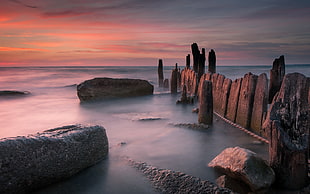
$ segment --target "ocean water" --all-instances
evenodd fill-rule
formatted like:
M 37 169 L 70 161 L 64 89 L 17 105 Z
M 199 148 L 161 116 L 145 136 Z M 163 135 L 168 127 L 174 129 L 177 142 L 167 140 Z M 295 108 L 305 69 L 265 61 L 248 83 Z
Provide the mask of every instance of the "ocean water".
M 172 95 L 167 91 L 157 87 L 157 67 L 14 67 L 0 67 L 0 90 L 13 90 L 28 91 L 32 93 L 24 97 L 0 97 L 0 138 L 11 137 L 32 134 L 45 130 L 71 124 L 94 125 L 102 125 L 106 130 L 108 136 L 110 149 L 109 158 L 65 181 L 51 185 L 36 192 L 39 193 L 156 193 L 147 179 L 139 172 L 128 165 L 123 157 L 129 157 L 137 161 L 142 161 L 154 166 L 179 171 L 204 179 L 215 181 L 217 174 L 213 169 L 207 167 L 207 163 L 223 150 L 228 147 L 238 146 L 250 149 L 268 160 L 267 145 L 263 144 L 257 144 L 255 139 L 215 117 L 213 126 L 204 131 L 199 131 L 176 127 L 172 124 L 183 123 L 197 123 L 197 115 L 190 111 L 198 105 L 176 105 L 176 100 L 180 98 L 180 94 Z M 139 97 L 86 103 L 80 103 L 76 93 L 76 84 L 97 77 L 128 78 L 145 79 L 155 86 L 155 95 Z M 248 72 L 252 72 L 256 74 L 269 73 L 270 66 L 250 67 L 238 66 L 230 66 L 224 67 L 218 66 L 217 71 L 232 79 L 241 77 Z M 292 65 L 286 67 L 286 72 L 300 72 L 310 77 L 310 65 Z M 173 67 L 164 67 L 164 78 L 170 78 L 170 74 Z M 159 120 L 139 121 L 146 118 L 162 118 Z

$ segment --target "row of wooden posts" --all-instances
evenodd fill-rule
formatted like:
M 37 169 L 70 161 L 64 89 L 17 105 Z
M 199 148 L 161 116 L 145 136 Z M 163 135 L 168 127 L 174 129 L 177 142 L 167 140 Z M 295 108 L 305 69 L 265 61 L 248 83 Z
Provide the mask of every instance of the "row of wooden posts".
M 177 93 L 177 88 L 182 89 L 182 95 L 181 102 L 189 103 L 186 96 L 190 96 L 199 100 L 199 110 L 198 121 L 205 124 L 212 124 L 213 118 L 213 112 L 215 112 L 231 121 L 260 135 L 265 137 L 271 142 L 269 145 L 269 152 L 270 164 L 275 170 L 278 183 L 282 187 L 294 189 L 304 187 L 308 182 L 308 165 L 310 142 L 309 127 L 310 129 L 310 111 L 309 107 L 310 99 L 310 79 L 300 74 L 287 76 L 285 83 L 291 87 L 281 85 L 285 76 L 285 68 L 284 55 L 274 60 L 270 74 L 269 82 L 266 74 L 255 75 L 247 72 L 244 76 L 233 81 L 225 76 L 215 72 L 216 61 L 214 49 L 209 52 L 208 61 L 209 65 L 208 69 L 208 73 L 204 73 L 205 65 L 205 50 L 199 51 L 197 43 L 191 45 L 193 58 L 193 68 L 190 67 L 190 55 L 186 55 L 186 67 L 181 71 L 177 67 L 172 70 L 170 87 L 171 93 Z M 160 75 L 162 68 L 162 60 L 159 61 L 159 80 L 164 79 Z M 282 126 L 282 123 L 295 123 L 296 127 L 292 127 Z M 272 110 L 268 110 L 268 104 L 270 104 Z M 298 141 L 296 144 L 296 134 L 301 138 L 297 137 Z M 284 120 L 290 116 L 290 120 Z M 292 93 L 293 90 L 299 94 Z M 303 99 L 299 99 L 302 95 Z M 277 103 L 276 107 L 273 103 Z

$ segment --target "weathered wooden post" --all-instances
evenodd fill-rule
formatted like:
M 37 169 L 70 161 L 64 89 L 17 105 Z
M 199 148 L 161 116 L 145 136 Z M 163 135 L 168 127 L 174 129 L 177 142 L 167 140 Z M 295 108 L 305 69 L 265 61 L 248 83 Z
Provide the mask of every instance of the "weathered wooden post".
M 186 68 L 190 69 L 190 55 L 189 53 L 186 57 Z
M 205 54 L 205 48 L 202 48 L 202 53 L 200 54 L 199 55 L 198 71 L 198 79 L 199 81 L 201 77 L 205 72 L 205 63 L 206 59 Z
M 213 122 L 213 105 L 212 86 L 212 82 L 210 81 L 205 80 L 204 82 L 203 80 L 201 95 L 199 105 L 198 123 L 202 123 L 207 125 L 211 125 Z
M 247 73 L 244 77 L 241 85 L 239 97 L 238 107 L 236 117 L 236 123 L 240 124 L 242 127 L 249 128 L 250 126 L 254 100 L 256 85 L 258 76 L 251 73 Z
M 172 70 L 170 84 L 170 90 L 172 94 L 173 94 L 177 93 L 178 83 L 178 71 L 177 66 L 176 64 L 176 68 Z
M 276 176 L 276 184 L 282 187 L 290 189 L 298 189 L 302 188 L 308 184 L 308 162 L 309 140 L 310 118 L 310 112 L 308 99 L 309 84 L 310 84 L 305 76 L 299 73 L 292 73 L 285 76 L 282 83 L 281 88 L 278 94 L 271 105 L 264 123 L 263 128 L 269 139 L 269 158 L 271 167 L 274 169 Z
M 213 73 L 217 72 L 216 71 L 216 57 L 215 52 L 212 48 L 210 52 L 209 51 L 208 60 L 208 72 Z
M 195 73 L 198 73 L 198 68 L 199 60 L 200 52 L 198 46 L 198 44 L 197 43 L 193 43 L 191 46 L 192 53 L 193 57 L 193 69 Z
M 276 59 L 274 60 L 272 69 L 270 71 L 270 76 L 269 93 L 269 101 L 268 99 L 269 104 L 273 102 L 272 101 L 275 95 L 280 89 L 282 81 L 285 75 L 285 66 L 284 57 L 283 55 Z
M 159 59 L 158 68 L 158 79 L 159 87 L 163 87 L 164 76 L 163 71 L 163 63 L 162 59 Z
M 169 89 L 169 79 L 165 79 L 163 85 L 164 88 Z
M 251 122 L 250 128 L 259 134 L 262 134 L 262 130 L 261 130 L 264 119 L 264 115 L 266 116 L 267 111 L 268 99 L 268 81 L 266 73 L 263 73 L 258 76 L 255 93 L 253 106 Z

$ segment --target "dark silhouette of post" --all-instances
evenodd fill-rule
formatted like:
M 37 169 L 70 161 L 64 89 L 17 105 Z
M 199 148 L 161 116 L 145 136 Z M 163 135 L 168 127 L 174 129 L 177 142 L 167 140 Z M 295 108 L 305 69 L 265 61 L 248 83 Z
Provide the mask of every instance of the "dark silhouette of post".
M 217 72 L 216 71 L 216 55 L 214 50 L 212 48 L 210 52 L 209 51 L 208 62 L 208 72 L 213 73 Z
M 190 66 L 190 55 L 189 53 L 186 57 L 186 68 L 188 68 L 189 70 Z
M 194 72 L 198 73 L 198 69 L 199 59 L 200 53 L 197 43 L 193 43 L 191 46 L 193 58 L 193 68 Z
M 178 72 L 177 63 L 175 69 L 172 70 L 170 84 L 170 90 L 172 94 L 173 94 L 177 93 L 178 83 Z
M 213 103 L 212 86 L 212 82 L 207 80 L 205 80 L 202 85 L 202 88 L 199 106 L 198 122 L 201 123 L 205 124 L 210 125 L 213 123 Z
M 158 79 L 159 87 L 163 87 L 164 76 L 163 71 L 163 63 L 162 59 L 159 59 L 158 68 Z
M 270 77 L 269 94 L 269 101 L 268 99 L 269 104 L 273 102 L 272 101 L 275 95 L 280 89 L 282 82 L 283 79 L 285 75 L 285 64 L 284 57 L 283 55 L 276 59 L 274 60 L 272 69 L 270 71 Z
M 198 71 L 198 79 L 199 81 L 201 77 L 205 72 L 205 63 L 206 59 L 205 54 L 205 48 L 202 48 L 202 53 L 200 54 L 199 55 Z

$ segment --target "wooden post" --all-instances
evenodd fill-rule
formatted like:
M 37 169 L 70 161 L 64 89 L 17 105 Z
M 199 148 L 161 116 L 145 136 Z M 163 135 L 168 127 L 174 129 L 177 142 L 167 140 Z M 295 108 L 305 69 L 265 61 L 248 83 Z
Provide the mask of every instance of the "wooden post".
M 213 123 L 213 105 L 212 86 L 212 82 L 206 80 L 203 82 L 201 96 L 199 106 L 198 122 L 201 123 L 205 124 L 210 125 Z
M 162 59 L 159 59 L 158 68 L 158 79 L 159 87 L 163 87 L 164 76 L 163 71 L 163 63 Z
M 216 57 L 215 52 L 212 48 L 210 52 L 209 51 L 208 62 L 208 72 L 213 73 L 217 72 L 216 71 Z
M 270 76 L 269 93 L 269 104 L 273 102 L 272 101 L 275 95 L 280 89 L 282 81 L 285 75 L 285 66 L 284 57 L 283 55 L 279 58 L 274 60 L 272 69 L 270 71 Z

